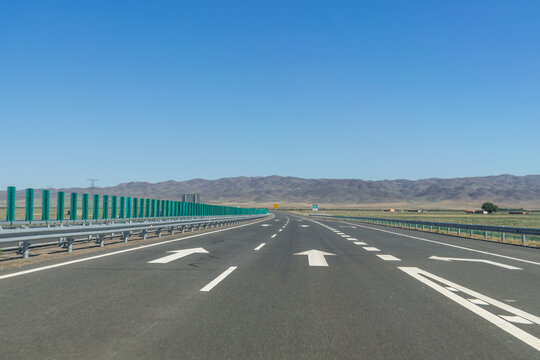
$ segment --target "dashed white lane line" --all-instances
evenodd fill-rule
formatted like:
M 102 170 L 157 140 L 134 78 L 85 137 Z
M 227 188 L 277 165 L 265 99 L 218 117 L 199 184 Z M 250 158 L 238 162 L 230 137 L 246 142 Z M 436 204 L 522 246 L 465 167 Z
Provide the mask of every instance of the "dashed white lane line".
M 280 232 L 284 229 L 279 229 L 278 232 Z
M 437 241 L 399 233 L 391 231 L 375 228 L 368 226 L 360 225 L 356 225 L 359 227 L 392 234 L 413 239 L 428 242 L 450 247 L 456 248 L 473 252 L 499 257 L 508 259 L 527 263 L 536 265 L 540 265 L 540 262 L 537 262 L 504 255 L 475 249 L 457 245 L 445 243 Z M 345 222 L 343 223 L 350 224 Z
M 276 234 L 274 234 L 270 237 L 273 238 L 274 238 L 278 235 Z
M 354 244 L 359 245 L 368 245 L 364 242 L 360 242 L 356 241 L 358 242 L 354 242 Z
M 256 251 L 260 250 L 264 245 L 265 247 L 265 243 L 261 243 L 260 245 L 253 249 Z
M 377 252 L 380 251 L 378 248 L 374 247 L 363 247 L 364 250 L 369 251 Z
M 201 288 L 200 291 L 205 292 L 207 292 L 211 290 L 237 268 L 237 266 L 231 266 L 216 278 L 205 286 L 206 287 Z
M 376 255 L 383 260 L 388 261 L 401 261 L 400 259 L 391 255 Z
M 352 241 L 356 241 L 359 239 L 351 237 L 350 237 L 346 239 Z
M 343 234 L 345 235 L 340 235 L 341 237 L 348 238 L 351 236 L 347 235 Z

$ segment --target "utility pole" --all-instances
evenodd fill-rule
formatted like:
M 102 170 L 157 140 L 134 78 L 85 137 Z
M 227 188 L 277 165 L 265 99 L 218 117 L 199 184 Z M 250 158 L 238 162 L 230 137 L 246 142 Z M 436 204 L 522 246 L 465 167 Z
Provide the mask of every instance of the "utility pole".
M 85 179 L 90 182 L 90 199 L 93 199 L 94 192 L 95 186 L 95 182 L 99 180 L 100 179 L 92 178 Z

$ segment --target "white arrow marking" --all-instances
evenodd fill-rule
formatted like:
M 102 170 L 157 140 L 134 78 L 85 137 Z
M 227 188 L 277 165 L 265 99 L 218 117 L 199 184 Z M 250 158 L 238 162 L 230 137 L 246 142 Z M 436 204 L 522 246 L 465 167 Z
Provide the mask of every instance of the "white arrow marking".
M 294 254 L 295 255 L 307 255 L 308 257 L 308 262 L 309 266 L 328 266 L 328 264 L 325 258 L 325 256 L 335 256 L 335 254 L 325 252 L 317 250 L 312 249 L 312 250 Z
M 520 268 L 516 267 L 497 262 L 492 261 L 483 259 L 479 259 L 459 258 L 450 258 L 446 257 L 430 256 L 429 259 L 445 261 L 461 261 L 476 262 L 480 262 L 493 265 L 512 270 L 523 270 Z
M 173 254 L 147 262 L 150 263 L 158 263 L 162 264 L 170 262 L 195 253 L 209 253 L 203 248 L 197 248 L 187 249 L 172 251 L 166 251 Z

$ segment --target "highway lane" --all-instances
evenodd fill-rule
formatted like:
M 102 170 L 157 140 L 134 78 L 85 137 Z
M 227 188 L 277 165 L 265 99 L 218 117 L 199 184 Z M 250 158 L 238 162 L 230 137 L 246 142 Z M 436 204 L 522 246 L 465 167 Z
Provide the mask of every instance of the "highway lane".
M 540 263 L 539 251 L 421 233 L 320 219 L 316 221 L 278 212 L 275 218 L 259 223 L 154 246 L 4 279 L 0 278 L 0 317 L 4 325 L 0 330 L 2 353 L 13 359 L 71 358 L 88 359 L 178 358 L 187 359 L 447 359 L 538 359 L 540 352 L 529 343 L 488 320 L 436 289 L 440 286 L 449 291 L 447 281 L 462 287 L 453 294 L 466 299 L 482 300 L 464 292 L 469 290 L 535 316 L 540 315 L 539 293 L 540 265 L 487 255 L 401 236 L 411 235 Z M 434 255 L 440 257 L 486 259 L 523 269 L 513 270 L 486 263 L 428 259 Z M 540 337 L 539 324 L 512 324 L 535 339 Z M 318 250 L 333 254 L 321 258 L 296 255 L 310 250 Z M 516 316 L 506 309 L 495 312 L 493 304 L 475 306 L 487 308 L 496 315 Z M 191 255 L 176 251 L 194 249 Z M 413 272 L 414 268 L 428 273 Z M 378 255 L 393 256 L 396 260 Z

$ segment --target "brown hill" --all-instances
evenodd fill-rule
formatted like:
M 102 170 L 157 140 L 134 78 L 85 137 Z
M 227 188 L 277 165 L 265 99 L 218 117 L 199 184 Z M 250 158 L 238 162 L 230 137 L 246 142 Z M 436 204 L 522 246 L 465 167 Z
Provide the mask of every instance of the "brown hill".
M 182 193 L 200 193 L 203 202 L 227 204 L 253 204 L 261 206 L 268 206 L 274 202 L 289 206 L 317 203 L 327 205 L 354 207 L 406 206 L 439 207 L 445 208 L 456 207 L 478 207 L 484 201 L 492 201 L 502 206 L 511 207 L 540 208 L 540 175 L 519 176 L 502 175 L 496 176 L 443 179 L 401 180 L 368 181 L 356 179 L 307 179 L 292 177 L 271 176 L 265 177 L 245 177 L 223 178 L 215 180 L 194 179 L 181 182 L 171 180 L 157 183 L 137 182 L 124 183 L 113 187 L 96 188 L 95 193 L 106 194 L 169 199 L 179 199 Z M 60 189 L 67 192 L 88 192 L 88 188 Z M 4 204 L 5 190 L 0 195 Z M 18 198 L 23 200 L 24 194 L 18 193 Z M 36 190 L 36 200 L 41 193 Z

